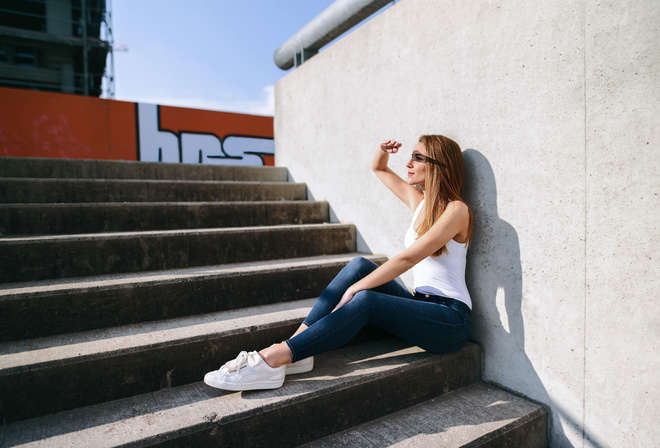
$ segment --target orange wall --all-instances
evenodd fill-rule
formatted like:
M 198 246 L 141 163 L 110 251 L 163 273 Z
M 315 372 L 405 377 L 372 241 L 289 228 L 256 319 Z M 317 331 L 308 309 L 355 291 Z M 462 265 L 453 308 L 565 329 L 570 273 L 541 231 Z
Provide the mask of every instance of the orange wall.
M 0 156 L 95 159 L 120 160 L 138 160 L 138 137 L 136 103 L 102 99 L 75 95 L 32 91 L 19 89 L 0 88 Z M 245 136 L 273 139 L 273 117 L 260 116 L 165 106 L 158 106 L 161 129 L 173 132 L 179 140 L 183 132 L 194 132 L 214 135 L 221 142 L 228 136 Z M 273 165 L 273 155 L 263 153 L 263 159 L 267 165 Z
M 221 138 L 230 135 L 240 135 L 273 138 L 273 117 L 248 115 L 224 112 L 166 106 L 160 106 L 160 124 L 161 128 L 177 133 L 186 131 L 191 132 L 211 133 Z

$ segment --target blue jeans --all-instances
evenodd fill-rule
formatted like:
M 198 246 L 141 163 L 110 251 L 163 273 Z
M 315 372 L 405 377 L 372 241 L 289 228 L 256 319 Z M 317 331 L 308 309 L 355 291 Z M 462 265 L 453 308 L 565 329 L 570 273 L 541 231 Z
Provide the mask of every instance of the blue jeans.
M 368 323 L 375 325 L 412 344 L 434 353 L 448 353 L 460 349 L 468 340 L 470 329 L 470 308 L 465 304 L 457 300 L 434 296 L 429 297 L 419 294 L 412 294 L 395 280 L 371 290 L 364 290 L 357 293 L 351 301 L 333 313 L 331 312 L 339 302 L 345 291 L 352 285 L 376 269 L 378 264 L 359 256 L 350 261 L 328 286 L 319 298 L 303 323 L 308 326 L 306 330 L 286 341 L 291 351 L 293 362 L 340 347 L 349 341 Z

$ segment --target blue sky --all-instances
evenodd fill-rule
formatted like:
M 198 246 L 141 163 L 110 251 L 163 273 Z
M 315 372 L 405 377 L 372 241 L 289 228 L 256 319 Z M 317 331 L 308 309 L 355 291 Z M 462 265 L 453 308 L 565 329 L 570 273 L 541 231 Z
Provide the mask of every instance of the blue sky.
M 278 68 L 273 61 L 273 52 L 291 36 L 331 4 L 334 0 L 233 0 L 112 0 L 113 33 L 116 47 L 125 45 L 128 51 L 115 51 L 115 99 L 121 100 L 267 115 L 273 114 L 273 85 L 288 72 Z

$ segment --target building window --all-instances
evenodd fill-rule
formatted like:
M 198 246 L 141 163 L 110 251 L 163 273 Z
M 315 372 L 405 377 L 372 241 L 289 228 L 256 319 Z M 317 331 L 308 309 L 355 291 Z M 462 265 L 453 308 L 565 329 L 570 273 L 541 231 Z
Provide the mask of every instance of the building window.
M 27 1 L 5 0 L 0 0 L 0 25 L 7 27 L 38 31 L 46 31 L 46 14 L 45 1 Z
M 14 50 L 14 61 L 15 65 L 27 66 L 31 66 L 35 67 L 38 66 L 37 53 L 36 49 L 25 47 L 20 47 L 16 46 Z

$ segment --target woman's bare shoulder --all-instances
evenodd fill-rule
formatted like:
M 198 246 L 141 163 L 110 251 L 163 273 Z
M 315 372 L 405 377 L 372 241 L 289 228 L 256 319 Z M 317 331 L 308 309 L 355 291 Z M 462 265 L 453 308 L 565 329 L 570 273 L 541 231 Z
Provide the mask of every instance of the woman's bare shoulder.
M 449 202 L 445 210 L 445 213 L 456 214 L 458 215 L 469 214 L 469 208 L 467 204 L 462 201 L 455 201 Z

